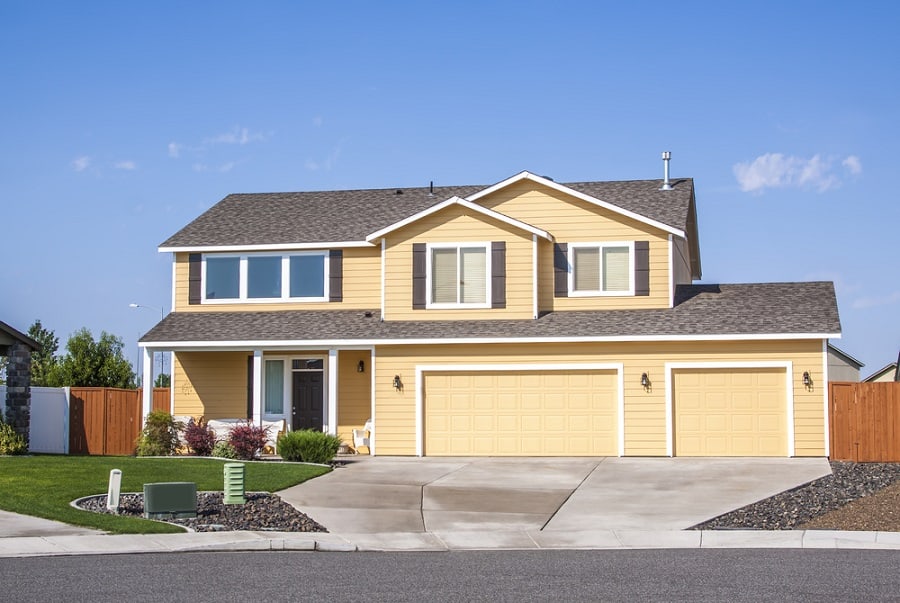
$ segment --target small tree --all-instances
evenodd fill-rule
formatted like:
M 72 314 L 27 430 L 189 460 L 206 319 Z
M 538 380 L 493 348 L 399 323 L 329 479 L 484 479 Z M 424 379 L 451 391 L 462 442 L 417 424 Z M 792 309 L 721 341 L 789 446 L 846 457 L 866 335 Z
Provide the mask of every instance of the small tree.
M 250 460 L 254 459 L 265 445 L 268 438 L 268 430 L 248 422 L 238 424 L 230 429 L 228 442 L 234 449 L 239 459 L 246 460 Z
M 141 456 L 167 456 L 173 454 L 179 444 L 178 433 L 181 423 L 175 422 L 171 414 L 164 411 L 153 411 L 147 415 L 146 423 L 136 443 L 136 455 Z
M 157 376 L 153 387 L 159 388 L 163 388 L 170 387 L 170 375 L 162 373 Z
M 92 334 L 88 329 L 82 328 L 71 336 L 66 345 L 67 353 L 60 362 L 58 386 L 103 387 L 135 388 L 134 374 L 131 365 L 124 355 L 123 351 L 124 345 L 121 339 L 104 331 L 98 341 L 94 341 Z
M 35 386 L 55 386 L 59 376 L 59 360 L 57 356 L 59 341 L 54 332 L 43 327 L 42 322 L 38 318 L 29 328 L 28 335 L 41 345 L 41 349 L 32 351 L 31 384 Z

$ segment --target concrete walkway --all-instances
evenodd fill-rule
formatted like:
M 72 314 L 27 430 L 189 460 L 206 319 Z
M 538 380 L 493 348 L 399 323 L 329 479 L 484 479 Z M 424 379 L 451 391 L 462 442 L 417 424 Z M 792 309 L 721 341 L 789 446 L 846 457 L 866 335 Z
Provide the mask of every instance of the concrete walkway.
M 831 472 L 825 459 L 430 459 L 357 457 L 330 474 L 278 493 L 285 499 L 331 529 L 331 533 L 226 532 L 158 535 L 111 535 L 36 518 L 0 512 L 0 557 L 164 552 L 285 550 L 308 551 L 417 551 L 547 549 L 744 548 L 871 548 L 900 550 L 900 533 L 813 531 L 691 531 L 684 528 Z

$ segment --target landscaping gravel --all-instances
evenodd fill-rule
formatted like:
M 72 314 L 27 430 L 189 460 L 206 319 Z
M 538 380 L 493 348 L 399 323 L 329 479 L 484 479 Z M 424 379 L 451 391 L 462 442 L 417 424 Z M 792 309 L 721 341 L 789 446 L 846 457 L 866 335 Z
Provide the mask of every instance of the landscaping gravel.
M 196 532 L 227 531 L 273 531 L 296 532 L 327 532 L 327 529 L 281 499 L 277 495 L 265 493 L 247 493 L 245 505 L 224 505 L 222 492 L 197 492 L 197 518 L 172 519 L 167 521 L 188 527 Z M 118 515 L 143 517 L 143 494 L 121 494 Z M 78 504 L 79 508 L 95 512 L 113 514 L 106 507 L 107 495 L 100 495 L 80 500 Z
M 807 529 L 866 530 L 900 531 L 900 511 L 896 506 L 900 498 L 900 463 L 859 463 L 831 461 L 832 474 L 791 490 L 776 495 L 694 526 L 692 529 L 750 529 L 773 530 Z

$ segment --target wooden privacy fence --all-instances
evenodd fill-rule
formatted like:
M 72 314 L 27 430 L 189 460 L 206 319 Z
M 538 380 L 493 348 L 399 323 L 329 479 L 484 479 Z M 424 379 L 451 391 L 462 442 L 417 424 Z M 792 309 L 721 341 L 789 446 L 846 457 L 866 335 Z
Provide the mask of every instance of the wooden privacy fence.
M 900 382 L 877 382 L 867 383 L 845 382 L 829 382 L 830 448 L 832 460 L 846 460 L 860 462 L 900 462 Z
M 70 392 L 69 415 L 69 454 L 107 455 L 129 455 L 134 453 L 136 440 L 142 428 L 142 390 L 91 387 L 87 388 L 71 387 Z M 170 407 L 169 388 L 154 388 L 152 409 L 169 411 Z

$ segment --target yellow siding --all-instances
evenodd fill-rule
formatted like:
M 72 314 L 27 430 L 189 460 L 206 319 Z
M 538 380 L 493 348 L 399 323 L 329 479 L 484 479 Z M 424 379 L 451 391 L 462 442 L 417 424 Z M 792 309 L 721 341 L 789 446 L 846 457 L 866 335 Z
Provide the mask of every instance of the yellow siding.
M 362 248 L 348 248 L 343 250 L 343 300 L 339 302 L 315 302 L 263 304 L 257 303 L 227 304 L 188 304 L 189 274 L 188 253 L 175 253 L 175 311 L 186 312 L 194 311 L 215 312 L 290 310 L 301 310 L 324 309 L 328 310 L 345 309 L 378 309 L 380 305 L 380 246 Z
M 666 454 L 666 362 L 734 362 L 789 361 L 793 363 L 795 456 L 824 456 L 824 408 L 823 393 L 818 385 L 808 392 L 801 383 L 803 371 L 809 371 L 814 384 L 823 383 L 822 342 L 812 341 L 687 342 L 572 344 L 487 345 L 379 346 L 376 355 L 376 446 L 378 455 L 415 455 L 416 414 L 415 365 L 453 364 L 580 363 L 622 362 L 624 366 L 625 426 L 625 456 L 661 456 Z M 643 372 L 647 372 L 652 384 L 648 392 L 639 384 Z M 396 392 L 391 383 L 395 374 L 400 376 L 404 387 Z
M 391 320 L 504 319 L 533 317 L 533 288 L 532 281 L 533 255 L 532 234 L 459 206 L 451 206 L 388 235 L 385 263 L 385 319 Z M 412 310 L 412 244 L 418 243 L 462 242 L 506 241 L 506 308 L 500 309 Z
M 371 370 L 370 351 L 338 351 L 338 436 L 347 443 L 352 443 L 352 429 L 362 429 L 371 414 Z M 364 373 L 357 372 L 359 361 L 364 361 Z
M 554 298 L 553 244 L 542 240 L 539 255 L 540 311 L 639 308 L 669 308 L 668 233 L 653 227 L 554 190 L 529 180 L 523 180 L 478 200 L 479 204 L 549 232 L 558 243 L 581 242 L 627 241 L 647 240 L 650 244 L 650 296 L 620 297 L 614 296 Z
M 229 418 L 247 418 L 248 352 L 177 352 L 174 356 L 173 370 L 175 387 L 174 415 L 182 415 L 208 419 Z

